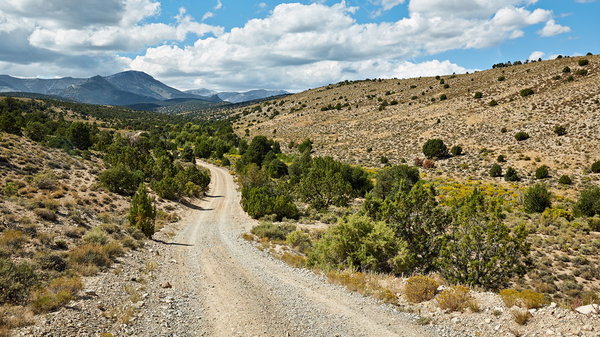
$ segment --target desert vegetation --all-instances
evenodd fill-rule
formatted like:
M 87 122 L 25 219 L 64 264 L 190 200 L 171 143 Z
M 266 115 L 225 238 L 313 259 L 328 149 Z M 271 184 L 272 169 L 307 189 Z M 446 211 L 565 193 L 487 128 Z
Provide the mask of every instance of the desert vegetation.
M 0 305 L 4 313 L 18 312 L 24 317 L 57 310 L 79 297 L 85 277 L 109 270 L 122 259 L 127 250 L 136 250 L 167 223 L 179 219 L 175 212 L 182 207 L 180 202 L 188 203 L 203 195 L 210 182 L 209 172 L 195 165 L 196 157 L 223 163 L 229 154 L 236 152 L 240 141 L 226 122 L 200 122 L 191 117 L 169 117 L 154 113 L 136 112 L 120 108 L 101 107 L 54 101 L 6 97 L 0 99 L 0 194 L 2 201 L 0 208 Z M 19 322 L 0 320 L 0 331 L 30 323 L 32 318 Z

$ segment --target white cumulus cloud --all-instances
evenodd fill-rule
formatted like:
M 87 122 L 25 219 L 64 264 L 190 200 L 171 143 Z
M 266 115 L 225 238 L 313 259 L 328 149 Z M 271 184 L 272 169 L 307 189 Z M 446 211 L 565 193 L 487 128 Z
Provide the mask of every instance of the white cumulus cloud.
M 567 26 L 563 26 L 559 24 L 558 24 L 552 19 L 553 20 L 548 20 L 543 28 L 538 32 L 540 36 L 547 37 L 549 37 L 561 34 L 570 32 L 571 28 Z

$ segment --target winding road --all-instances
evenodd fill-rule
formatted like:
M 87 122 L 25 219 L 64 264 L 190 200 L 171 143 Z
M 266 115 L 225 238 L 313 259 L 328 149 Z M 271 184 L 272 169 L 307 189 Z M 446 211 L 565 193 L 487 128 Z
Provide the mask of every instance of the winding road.
M 177 261 L 168 272 L 174 288 L 189 294 L 197 317 L 190 318 L 189 335 L 198 336 L 415 336 L 439 336 L 434 328 L 418 325 L 405 313 L 397 311 L 393 306 L 380 304 L 372 299 L 348 292 L 341 287 L 329 284 L 322 278 L 307 270 L 293 268 L 271 257 L 240 238 L 241 234 L 256 224 L 240 207 L 240 196 L 232 176 L 227 170 L 208 164 L 202 164 L 210 170 L 212 179 L 209 194 L 200 205 L 201 209 L 195 210 L 185 226 L 174 239 L 172 257 Z

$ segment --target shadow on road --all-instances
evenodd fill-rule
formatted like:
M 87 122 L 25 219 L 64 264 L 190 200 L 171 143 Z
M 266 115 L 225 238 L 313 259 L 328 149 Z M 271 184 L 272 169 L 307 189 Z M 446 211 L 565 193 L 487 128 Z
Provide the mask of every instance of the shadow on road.
M 208 209 L 200 207 L 200 206 L 193 204 L 190 202 L 186 200 L 182 200 L 181 203 L 183 205 L 187 207 L 195 210 L 208 211 L 212 210 L 213 209 Z
M 179 243 L 175 242 L 166 242 L 162 240 L 158 239 L 153 239 L 151 240 L 162 244 L 168 245 L 181 246 L 194 246 L 190 244 Z
M 209 194 L 205 195 L 205 197 L 210 198 L 222 198 L 225 196 L 218 195 L 214 195 L 216 196 L 208 195 Z

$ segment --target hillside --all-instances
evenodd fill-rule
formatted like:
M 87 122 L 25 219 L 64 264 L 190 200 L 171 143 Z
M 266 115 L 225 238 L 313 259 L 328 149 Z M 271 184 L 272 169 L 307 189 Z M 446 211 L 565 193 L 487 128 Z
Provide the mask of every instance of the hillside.
M 250 135 L 266 135 L 287 144 L 310 138 L 315 144 L 315 155 L 329 155 L 346 162 L 375 167 L 382 166 L 380 158 L 385 155 L 393 164 L 405 161 L 412 164 L 415 157 L 423 158 L 421 148 L 427 139 L 441 138 L 448 146 L 461 145 L 465 155 L 437 161 L 434 173 L 460 177 L 487 177 L 489 168 L 499 155 L 505 155 L 508 165 L 515 167 L 521 175 L 527 177 L 540 165 L 549 165 L 553 183 L 560 175 L 570 174 L 579 182 L 599 179 L 585 174 L 586 169 L 600 157 L 600 119 L 597 112 L 600 107 L 600 89 L 598 85 L 600 66 L 600 56 L 587 56 L 531 63 L 489 70 L 470 74 L 399 80 L 394 79 L 344 82 L 310 90 L 278 100 L 231 111 L 242 118 L 235 124 L 238 134 L 243 135 L 248 128 Z M 553 132 L 555 125 L 565 125 L 567 133 L 560 137 Z M 519 142 L 513 137 L 520 131 L 528 132 L 530 139 Z M 532 88 L 535 94 L 527 97 L 520 97 L 520 90 Z M 578 66 L 580 59 L 589 59 L 589 65 Z M 473 98 L 476 92 L 482 92 L 482 99 Z M 587 75 L 576 74 L 580 70 L 587 70 Z M 569 73 L 562 72 L 565 67 L 571 68 Z M 492 100 L 497 102 L 497 106 L 489 106 Z M 443 94 L 447 100 L 439 100 Z

